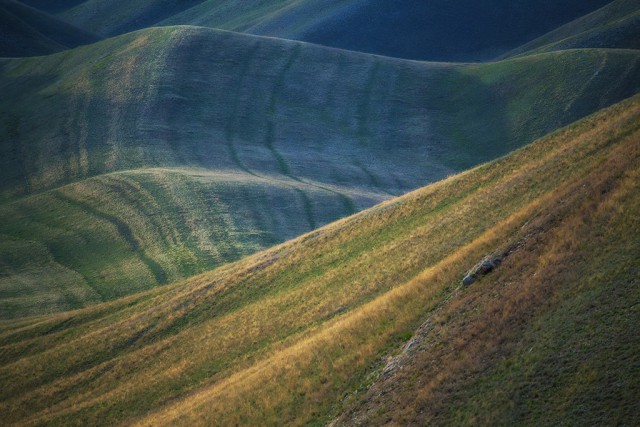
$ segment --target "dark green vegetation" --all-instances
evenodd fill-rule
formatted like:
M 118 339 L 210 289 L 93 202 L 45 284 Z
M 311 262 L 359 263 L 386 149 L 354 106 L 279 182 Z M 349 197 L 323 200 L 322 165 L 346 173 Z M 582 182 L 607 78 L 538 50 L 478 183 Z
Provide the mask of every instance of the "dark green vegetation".
M 74 312 L 4 323 L 0 328 L 0 408 L 5 424 L 53 425 L 138 423 L 144 425 L 177 424 L 318 424 L 339 416 L 338 422 L 372 424 L 422 422 L 450 425 L 504 424 L 637 424 L 640 355 L 639 316 L 640 210 L 640 98 L 636 97 L 558 132 L 508 156 L 378 206 L 274 248 L 187 281 Z M 466 289 L 460 286 L 461 277 L 485 256 L 501 253 L 503 260 L 498 269 Z M 398 354 L 416 328 L 416 343 L 403 354 Z M 388 390 L 388 397 L 380 401 L 376 389 Z M 407 375 L 389 386 L 386 378 Z
M 414 62 L 343 51 L 295 42 L 193 27 L 165 27 L 145 30 L 46 57 L 6 60 L 0 63 L 0 89 L 5 95 L 0 101 L 0 186 L 2 196 L 0 240 L 4 276 L 0 293 L 3 318 L 76 307 L 125 295 L 202 272 L 305 232 L 388 198 L 506 153 L 568 123 L 640 91 L 640 54 L 633 50 L 586 49 L 543 54 L 494 63 L 462 65 Z M 140 170 L 140 174 L 130 173 L 81 182 L 106 173 Z M 179 173 L 144 172 L 147 168 L 180 169 Z M 241 182 L 250 184 L 250 193 L 233 190 Z M 193 201 L 194 208 L 184 208 L 186 200 Z M 197 176 L 210 175 L 206 184 Z M 36 248 L 41 257 L 29 257 Z M 158 183 L 147 178 L 162 176 Z
M 88 32 L 75 27 L 40 11 L 13 0 L 0 0 L 0 57 L 17 57 L 45 55 L 86 44 L 94 43 L 99 40 L 99 37 Z

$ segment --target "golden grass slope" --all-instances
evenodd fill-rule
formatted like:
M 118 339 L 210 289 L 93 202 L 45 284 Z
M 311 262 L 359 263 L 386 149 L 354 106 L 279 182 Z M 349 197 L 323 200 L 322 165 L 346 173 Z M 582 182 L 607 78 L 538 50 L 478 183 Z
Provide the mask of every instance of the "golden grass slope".
M 358 403 L 358 395 L 377 379 L 389 356 L 396 355 L 419 325 L 431 320 L 441 333 L 427 337 L 433 344 L 434 375 L 411 380 L 431 383 L 426 396 L 421 390 L 405 419 L 386 415 L 385 401 L 375 407 L 384 415 L 366 421 L 411 423 L 434 418 L 424 399 L 450 393 L 446 378 L 455 377 L 454 390 L 478 390 L 476 380 L 491 379 L 491 370 L 508 361 L 509 350 L 524 344 L 520 331 L 542 343 L 562 336 L 553 323 L 545 336 L 543 315 L 556 316 L 566 308 L 597 303 L 590 291 L 605 294 L 614 287 L 611 321 L 633 327 L 637 322 L 638 291 L 637 272 L 640 237 L 637 221 L 640 210 L 640 98 L 636 97 L 558 132 L 508 156 L 378 206 L 277 247 L 186 281 L 79 311 L 0 324 L 0 411 L 8 425 L 129 424 L 152 425 L 257 424 L 268 425 L 324 423 Z M 638 335 L 607 334 L 608 328 L 588 329 L 591 340 L 609 345 L 592 351 L 604 372 L 623 372 L 628 382 L 594 382 L 605 395 L 621 386 L 620 404 L 600 397 L 577 375 L 565 375 L 569 388 L 550 389 L 548 400 L 535 400 L 539 412 L 499 405 L 505 420 L 533 420 L 536 413 L 549 414 L 561 424 L 583 419 L 578 414 L 544 402 L 571 402 L 565 396 L 578 396 L 581 404 L 619 407 L 616 420 L 632 425 L 638 409 L 632 386 L 638 383 L 638 371 L 625 369 L 638 365 Z M 468 288 L 460 288 L 460 278 L 485 256 L 498 252 L 508 253 L 500 269 Z M 443 398 L 438 414 L 454 413 L 447 421 L 487 421 L 475 413 L 454 410 L 455 403 Z M 584 359 L 567 357 L 564 366 L 579 369 Z M 486 322 L 498 328 L 499 336 L 481 330 Z M 574 348 L 561 342 L 560 349 L 570 356 Z M 482 393 L 500 393 L 500 383 Z M 543 344 L 533 355 L 545 355 Z M 412 387 L 410 380 L 398 387 Z M 500 378 L 514 379 L 508 372 Z

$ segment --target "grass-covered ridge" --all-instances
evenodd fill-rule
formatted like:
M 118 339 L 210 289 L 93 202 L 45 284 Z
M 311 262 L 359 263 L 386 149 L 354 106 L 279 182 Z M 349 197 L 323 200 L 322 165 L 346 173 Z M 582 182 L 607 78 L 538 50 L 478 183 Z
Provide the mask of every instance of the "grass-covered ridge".
M 347 410 L 356 415 L 361 401 L 353 392 L 376 381 L 388 356 L 396 354 L 420 324 L 432 323 L 439 333 L 425 333 L 418 346 L 433 342 L 431 366 L 444 366 L 433 375 L 419 375 L 398 387 L 417 387 L 402 412 L 416 422 L 432 419 L 443 423 L 468 424 L 486 421 L 487 407 L 464 406 L 484 400 L 445 398 L 459 392 L 467 396 L 500 392 L 502 386 L 517 389 L 524 365 L 561 369 L 557 388 L 534 383 L 533 392 L 545 392 L 545 399 L 533 399 L 522 393 L 515 406 L 501 405 L 500 420 L 579 423 L 590 415 L 589 408 L 616 409 L 617 422 L 631 424 L 638 412 L 636 394 L 639 372 L 618 370 L 620 357 L 628 367 L 638 366 L 640 340 L 637 334 L 638 276 L 640 193 L 637 187 L 640 170 L 640 100 L 636 97 L 562 130 L 508 156 L 381 205 L 277 247 L 187 281 L 75 312 L 2 323 L 0 335 L 0 409 L 7 424 L 95 424 L 138 423 L 143 425 L 211 423 L 228 424 L 323 423 Z M 460 288 L 460 278 L 486 255 L 505 254 L 501 267 L 469 288 Z M 574 310 L 590 312 L 597 304 L 614 330 L 584 316 L 585 325 L 567 329 L 561 316 Z M 356 420 L 407 422 L 380 405 Z M 547 399 L 561 403 L 575 398 L 587 412 L 572 412 L 547 404 Z M 559 364 L 519 365 L 522 356 L 542 361 L 554 353 L 562 355 Z M 583 345 L 586 340 L 604 344 L 591 352 Z M 617 375 L 613 381 L 598 376 L 598 371 Z M 450 352 L 466 345 L 475 351 Z M 423 391 L 420 384 L 431 379 L 430 388 Z

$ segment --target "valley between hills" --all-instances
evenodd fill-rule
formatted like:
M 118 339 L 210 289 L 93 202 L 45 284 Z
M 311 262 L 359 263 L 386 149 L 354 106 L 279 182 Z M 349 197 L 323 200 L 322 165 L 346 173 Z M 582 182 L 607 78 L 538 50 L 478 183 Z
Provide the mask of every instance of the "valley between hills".
M 475 16 L 474 30 L 442 39 L 444 27 L 423 25 L 464 3 L 396 6 L 391 15 L 379 1 L 165 1 L 1 0 L 0 9 L 0 109 L 0 412 L 5 425 L 633 425 L 638 423 L 640 371 L 639 294 L 640 236 L 640 5 L 630 0 L 578 2 L 526 2 L 516 13 L 503 1 L 492 1 L 481 14 L 472 7 L 450 22 L 453 29 Z M 497 26 L 507 12 L 513 21 L 498 32 Z

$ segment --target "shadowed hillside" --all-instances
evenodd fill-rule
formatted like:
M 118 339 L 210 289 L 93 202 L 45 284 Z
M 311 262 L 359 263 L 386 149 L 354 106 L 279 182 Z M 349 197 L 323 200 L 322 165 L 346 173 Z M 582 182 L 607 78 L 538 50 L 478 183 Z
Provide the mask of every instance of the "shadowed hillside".
M 395 0 L 360 0 L 338 2 L 323 0 L 305 2 L 281 11 L 277 15 L 246 30 L 251 33 L 289 38 L 351 50 L 403 58 L 436 61 L 474 61 L 490 59 L 606 4 L 609 0 L 555 1 L 551 0 L 523 1 L 486 0 L 482 1 L 452 0 L 409 1 Z
M 99 40 L 99 37 L 61 21 L 51 16 L 12 0 L 0 0 L 0 57 L 19 57 L 44 55 L 87 44 L 93 43 Z
M 634 0 L 617 0 L 600 9 L 563 26 L 514 50 L 502 57 L 507 57 L 519 55 L 588 47 L 597 48 L 602 47 L 640 49 L 640 3 Z
M 27 0 L 30 4 L 58 14 L 62 19 L 106 36 L 111 36 L 157 25 L 195 25 L 305 41 L 345 49 L 411 59 L 446 61 L 467 61 L 493 58 L 557 27 L 607 4 L 609 0 L 521 0 L 517 1 L 489 0 L 474 2 L 463 0 L 436 0 L 415 2 L 380 0 L 303 0 L 262 0 L 258 1 L 218 0 L 114 0 L 107 2 L 100 0 L 61 0 L 50 3 L 39 0 Z
M 640 231 L 636 225 L 640 210 L 640 100 L 636 97 L 543 139 L 508 156 L 381 205 L 277 247 L 187 281 L 79 311 L 0 324 L 0 407 L 6 424 L 100 424 L 135 423 L 140 425 L 247 424 L 321 424 L 347 411 L 338 422 L 387 423 L 489 424 L 497 419 L 507 424 L 636 424 L 638 411 L 640 337 L 638 331 Z M 460 280 L 478 262 L 487 257 L 502 260 L 498 267 L 469 287 L 461 287 Z M 381 389 L 389 391 L 385 401 L 371 408 Z M 401 382 L 384 382 L 404 372 L 409 377 Z M 401 353 L 416 330 L 414 343 Z M 393 368 L 403 362 L 406 370 Z

